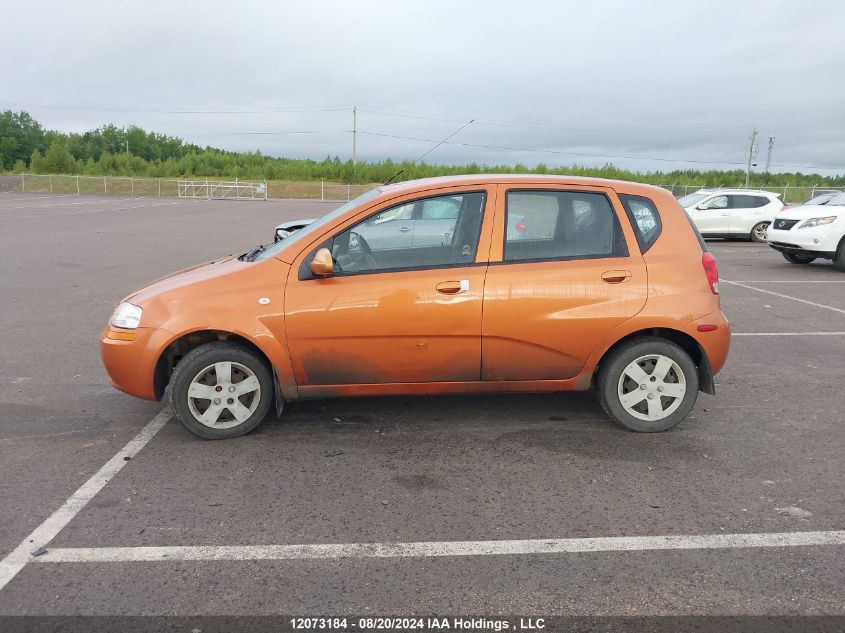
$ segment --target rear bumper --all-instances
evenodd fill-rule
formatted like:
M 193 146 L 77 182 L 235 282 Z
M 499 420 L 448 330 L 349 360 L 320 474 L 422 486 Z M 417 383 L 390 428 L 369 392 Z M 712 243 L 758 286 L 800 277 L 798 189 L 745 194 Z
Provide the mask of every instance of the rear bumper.
M 693 321 L 684 328 L 686 332 L 697 341 L 709 362 L 712 375 L 717 374 L 723 367 L 728 357 L 732 330 L 730 322 L 720 309 L 714 312 Z M 717 326 L 713 331 L 699 331 L 699 326 Z

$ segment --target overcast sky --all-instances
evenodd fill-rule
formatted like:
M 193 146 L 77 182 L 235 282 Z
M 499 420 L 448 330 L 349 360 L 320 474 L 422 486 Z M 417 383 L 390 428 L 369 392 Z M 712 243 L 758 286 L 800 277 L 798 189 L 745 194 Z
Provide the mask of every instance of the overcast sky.
M 26 109 L 48 128 L 81 132 L 106 123 L 135 124 L 204 145 L 297 157 L 351 156 L 352 106 L 358 106 L 358 159 L 413 159 L 472 118 L 476 120 L 452 139 L 432 153 L 426 161 L 501 164 L 597 165 L 607 162 L 643 171 L 679 168 L 743 168 L 751 127 L 759 129 L 759 170 L 765 165 L 768 137 L 774 135 L 773 170 L 845 174 L 845 3 L 840 1 L 664 2 L 599 0 L 575 2 L 402 0 L 398 1 L 161 2 L 0 0 L 0 109 Z

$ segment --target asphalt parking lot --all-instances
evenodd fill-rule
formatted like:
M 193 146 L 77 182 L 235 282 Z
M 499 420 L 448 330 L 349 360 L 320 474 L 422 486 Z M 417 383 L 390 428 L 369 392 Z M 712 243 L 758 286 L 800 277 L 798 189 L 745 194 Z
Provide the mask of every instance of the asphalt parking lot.
M 98 337 L 114 305 L 130 291 L 166 273 L 225 254 L 242 252 L 272 236 L 273 227 L 282 220 L 320 215 L 338 204 L 303 201 L 236 202 L 0 194 L 0 316 L 0 508 L 0 554 L 7 583 L 0 590 L 0 615 L 460 614 L 629 615 L 845 615 L 845 459 L 845 390 L 845 276 L 826 263 L 795 267 L 764 245 L 739 242 L 710 242 L 720 267 L 723 308 L 737 335 L 714 397 L 701 394 L 692 416 L 668 434 L 631 434 L 609 422 L 588 394 L 563 394 L 357 399 L 292 403 L 281 420 L 268 420 L 250 436 L 222 442 L 201 442 L 161 412 L 163 405 L 134 399 L 111 389 L 99 358 Z M 701 536 L 699 547 L 674 549 L 648 539 L 663 536 Z M 29 543 L 46 551 L 10 571 Z M 94 488 L 76 491 L 106 464 L 112 464 Z M 580 539 L 587 551 L 569 551 L 555 539 Z M 736 543 L 731 535 L 761 534 L 760 542 Z M 432 543 L 414 554 L 395 544 Z M 355 547 L 362 543 L 390 544 L 384 549 Z M 628 546 L 606 537 L 635 537 Z M 142 441 L 123 447 L 146 428 Z M 802 543 L 803 533 L 823 535 Z

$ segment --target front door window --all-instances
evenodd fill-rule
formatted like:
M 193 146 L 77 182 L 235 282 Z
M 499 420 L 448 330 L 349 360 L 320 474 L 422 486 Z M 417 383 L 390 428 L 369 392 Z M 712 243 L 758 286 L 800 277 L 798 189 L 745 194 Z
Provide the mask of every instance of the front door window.
M 485 196 L 484 192 L 471 192 L 447 196 L 433 197 L 397 205 L 371 216 L 335 237 L 331 247 L 336 272 L 342 274 L 439 267 L 475 262 L 484 206 Z

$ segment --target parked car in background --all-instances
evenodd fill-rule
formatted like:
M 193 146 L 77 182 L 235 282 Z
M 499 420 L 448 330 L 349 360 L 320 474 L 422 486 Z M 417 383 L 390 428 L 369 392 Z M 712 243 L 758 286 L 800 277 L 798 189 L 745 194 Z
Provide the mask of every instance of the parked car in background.
M 584 391 L 595 386 L 600 404 L 608 415 L 630 430 L 653 433 L 671 428 L 691 413 L 699 391 L 715 393 L 714 377 L 727 359 L 732 328 L 720 309 L 717 263 L 693 225 L 666 189 L 622 181 L 538 175 L 477 175 L 412 181 L 376 188 L 268 247 L 258 247 L 239 257 L 224 258 L 159 280 L 129 295 L 118 305 L 102 333 L 101 355 L 114 387 L 135 396 L 158 401 L 167 392 L 178 419 L 190 432 L 207 439 L 233 438 L 253 430 L 271 410 L 280 416 L 286 401 L 309 398 L 456 393 Z
M 793 205 L 785 204 L 782 211 L 799 206 L 808 206 L 825 205 L 833 198 L 842 193 L 841 191 L 832 191 L 830 192 L 824 192 L 816 195 L 800 205 Z
M 714 190 L 702 189 L 678 200 L 704 237 L 723 238 L 742 238 L 757 242 L 765 242 L 767 229 L 773 218 L 785 206 L 777 193 L 739 189 L 720 189 Z
M 833 191 L 831 192 L 826 192 L 816 195 L 809 200 L 800 205 L 802 206 L 826 205 L 834 198 L 841 195 L 844 192 L 838 191 Z
M 312 223 L 317 220 L 312 218 L 313 219 L 300 219 L 280 224 L 276 227 L 274 235 L 274 242 L 278 242 L 288 238 L 291 235 L 297 231 Z
M 819 204 L 797 206 L 785 210 L 776 216 L 768 231 L 768 244 L 782 254 L 792 264 L 808 264 L 818 259 L 832 260 L 834 267 L 845 273 L 845 193 L 841 193 Z
M 391 238 L 397 247 L 403 247 L 415 242 L 419 245 L 429 242 L 433 244 L 437 240 L 449 239 L 450 231 L 453 230 L 456 216 L 449 210 L 448 200 L 437 208 L 430 204 L 421 204 L 416 209 L 409 207 L 397 210 L 388 217 L 378 219 L 366 226 L 362 226 L 359 232 L 371 243 L 379 244 L 383 235 L 389 234 L 394 227 L 386 225 L 387 222 L 399 222 L 403 225 L 393 232 L 401 232 L 401 238 Z M 275 228 L 274 242 L 278 242 L 289 237 L 295 232 L 316 221 L 315 219 L 300 219 L 281 224 Z M 509 218 L 507 234 L 509 239 L 524 239 L 529 235 L 524 216 L 513 213 Z

